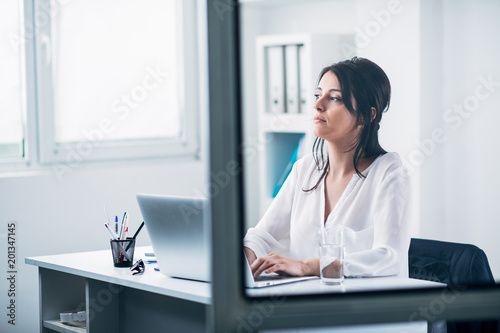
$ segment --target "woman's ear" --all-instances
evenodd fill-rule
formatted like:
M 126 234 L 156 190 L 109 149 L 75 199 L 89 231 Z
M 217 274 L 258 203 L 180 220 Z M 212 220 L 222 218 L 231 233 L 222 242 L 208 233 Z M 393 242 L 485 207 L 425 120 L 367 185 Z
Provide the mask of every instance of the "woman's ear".
M 375 108 L 373 107 L 371 107 L 371 123 L 376 117 L 377 113 Z

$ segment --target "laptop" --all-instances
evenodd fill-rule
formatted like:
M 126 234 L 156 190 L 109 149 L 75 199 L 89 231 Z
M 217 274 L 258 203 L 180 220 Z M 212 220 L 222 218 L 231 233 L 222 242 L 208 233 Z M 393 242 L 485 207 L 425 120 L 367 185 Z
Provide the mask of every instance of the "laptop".
M 204 221 L 209 221 L 209 203 L 207 199 L 201 198 L 146 194 L 137 194 L 137 199 L 141 213 L 150 237 L 154 253 L 161 273 L 171 277 L 210 282 L 211 276 L 211 270 L 210 241 L 208 237 L 210 233 L 210 225 Z M 264 274 L 255 280 L 245 257 L 245 279 L 247 288 L 257 288 L 318 278 L 314 276 L 298 277 L 273 274 Z
M 161 273 L 171 277 L 210 282 L 211 254 L 208 237 L 210 225 L 203 221 L 210 221 L 203 215 L 208 213 L 208 200 L 203 198 L 184 197 L 147 194 L 137 194 L 137 201 L 148 232 L 159 268 Z

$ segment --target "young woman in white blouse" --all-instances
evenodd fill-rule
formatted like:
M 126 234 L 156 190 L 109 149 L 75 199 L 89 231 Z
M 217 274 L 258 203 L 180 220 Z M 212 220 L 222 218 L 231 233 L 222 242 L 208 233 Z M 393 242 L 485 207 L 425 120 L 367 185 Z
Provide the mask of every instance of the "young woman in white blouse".
M 410 221 L 411 192 L 409 175 L 397 153 L 388 153 L 379 145 L 378 132 L 382 114 L 389 107 L 391 91 L 390 83 L 382 68 L 369 60 L 357 57 L 337 63 L 322 70 L 316 91 L 313 117 L 315 140 L 312 153 L 297 161 L 283 186 L 266 213 L 255 228 L 249 228 L 244 240 L 245 251 L 255 277 L 264 272 L 268 273 L 275 272 L 299 276 L 308 275 L 319 275 L 319 235 L 321 230 L 327 227 L 340 225 L 345 227 L 345 245 L 344 276 L 408 276 L 408 264 L 407 260 L 410 238 L 408 229 Z

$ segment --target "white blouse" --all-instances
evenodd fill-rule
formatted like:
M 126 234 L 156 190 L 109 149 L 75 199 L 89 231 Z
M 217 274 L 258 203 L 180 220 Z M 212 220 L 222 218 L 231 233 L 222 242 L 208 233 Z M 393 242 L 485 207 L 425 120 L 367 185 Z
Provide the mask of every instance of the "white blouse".
M 318 180 L 322 171 L 318 171 L 311 153 L 297 161 L 280 191 L 263 217 L 255 227 L 249 229 L 244 239 L 244 246 L 249 247 L 259 257 L 275 252 L 294 259 L 304 259 L 319 258 L 319 240 L 320 230 L 330 226 L 341 225 L 345 227 L 345 249 L 344 276 L 359 277 L 384 276 L 395 275 L 408 278 L 408 251 L 410 242 L 409 229 L 411 214 L 411 183 L 408 170 L 404 167 L 398 154 L 388 153 L 378 157 L 362 174 L 367 177 L 363 179 L 355 173 L 324 224 L 325 196 L 324 179 L 315 190 L 307 192 L 302 190 L 312 188 Z

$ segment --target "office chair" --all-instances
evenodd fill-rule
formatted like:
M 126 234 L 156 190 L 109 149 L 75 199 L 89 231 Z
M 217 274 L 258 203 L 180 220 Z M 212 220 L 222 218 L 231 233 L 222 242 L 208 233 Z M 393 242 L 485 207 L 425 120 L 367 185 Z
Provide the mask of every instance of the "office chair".
M 432 240 L 411 238 L 409 252 L 409 277 L 412 278 L 439 282 L 454 286 L 465 286 L 475 284 L 494 284 L 495 282 L 486 256 L 484 252 L 476 246 L 472 245 L 446 242 Z M 500 333 L 498 320 L 490 320 L 488 321 L 446 322 L 447 333 L 477 332 Z

